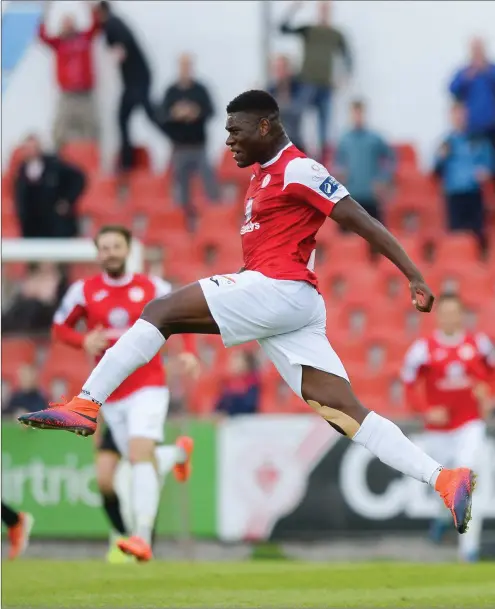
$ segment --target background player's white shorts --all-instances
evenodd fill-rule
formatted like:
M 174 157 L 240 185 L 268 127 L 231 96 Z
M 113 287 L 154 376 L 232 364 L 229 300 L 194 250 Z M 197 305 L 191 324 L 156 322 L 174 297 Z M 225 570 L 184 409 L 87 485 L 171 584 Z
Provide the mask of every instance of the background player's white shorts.
M 326 337 L 326 311 L 322 296 L 309 284 L 303 281 L 281 280 L 269 278 L 256 271 L 247 271 L 236 274 L 215 276 L 199 280 L 211 313 L 221 332 L 222 339 L 226 347 L 257 340 L 284 379 L 295 393 L 301 397 L 302 364 L 348 379 L 345 369 Z
M 113 437 L 118 449 L 124 457 L 128 457 L 129 439 L 137 437 L 148 438 L 158 443 L 164 442 L 164 426 L 169 404 L 169 390 L 165 387 L 145 387 L 118 401 L 104 403 L 102 407 L 103 416 L 112 433 Z

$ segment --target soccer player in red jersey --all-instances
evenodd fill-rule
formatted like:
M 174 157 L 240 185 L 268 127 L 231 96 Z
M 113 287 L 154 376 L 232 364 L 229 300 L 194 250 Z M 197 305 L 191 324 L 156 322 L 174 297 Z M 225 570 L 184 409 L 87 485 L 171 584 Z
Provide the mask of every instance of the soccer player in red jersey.
M 456 294 L 442 294 L 439 299 L 436 307 L 438 327 L 430 336 L 415 341 L 407 352 L 402 372 L 402 379 L 405 384 L 407 400 L 423 420 L 425 429 L 424 444 L 430 454 L 451 468 L 464 464 L 477 471 L 481 466 L 486 436 L 485 418 L 493 406 L 487 381 L 495 369 L 495 350 L 489 338 L 481 333 L 472 333 L 464 330 L 462 302 Z M 478 559 L 482 527 L 482 513 L 476 510 L 468 533 L 459 539 L 459 558 L 463 561 L 474 561 Z M 444 519 L 440 517 L 433 528 L 434 533 L 442 527 Z
M 326 337 L 326 312 L 314 270 L 316 233 L 328 217 L 347 229 L 359 234 L 400 269 L 409 283 L 413 303 L 419 311 L 430 312 L 434 298 L 421 273 L 392 235 L 351 198 L 346 188 L 334 179 L 323 166 L 299 151 L 289 140 L 282 125 L 276 101 L 266 91 L 252 90 L 241 94 L 227 105 L 227 143 L 239 168 L 254 166 L 245 202 L 245 220 L 241 230 L 244 264 L 240 272 L 206 278 L 149 303 L 136 323 L 105 355 L 93 371 L 79 395 L 70 402 L 47 411 L 23 415 L 18 420 L 28 425 L 94 433 L 97 412 L 108 397 L 130 374 L 153 358 L 170 336 L 179 333 L 220 334 L 226 347 L 256 339 L 289 386 L 332 426 L 353 441 L 367 448 L 380 460 L 399 471 L 433 486 L 451 510 L 457 530 L 463 534 L 470 519 L 475 474 L 467 468 L 446 469 L 412 443 L 395 424 L 363 406 L 354 395 L 345 369 Z
M 162 443 L 169 398 L 164 369 L 158 352 L 116 388 L 107 398 L 101 412 L 121 455 L 125 456 L 131 463 L 131 503 L 134 531 L 130 539 L 122 538 L 115 540 L 119 548 L 141 560 L 149 560 L 151 556 L 151 538 L 159 502 L 162 475 L 173 467 L 178 481 L 185 481 L 189 477 L 192 439 L 187 437 L 178 438 L 176 446 L 160 447 L 159 452 L 156 445 Z M 99 232 L 95 241 L 102 272 L 90 278 L 78 281 L 70 287 L 55 315 L 52 333 L 55 339 L 84 350 L 97 362 L 102 358 L 106 350 L 116 343 L 118 339 L 139 317 L 145 305 L 154 299 L 166 296 L 171 292 L 171 285 L 160 278 L 126 272 L 126 263 L 130 250 L 132 236 L 129 230 L 121 226 L 105 226 Z M 122 530 L 123 524 L 116 495 L 108 492 L 114 485 L 105 484 L 104 507 L 116 531 Z M 179 356 L 190 373 L 194 373 L 197 365 L 192 336 L 185 337 L 186 352 Z M 110 465 L 102 452 L 97 459 L 98 472 L 101 478 Z M 86 321 L 88 331 L 84 334 L 74 328 L 82 318 Z M 80 418 L 92 423 L 98 413 L 82 412 Z M 113 463 L 115 471 L 118 460 L 114 458 Z

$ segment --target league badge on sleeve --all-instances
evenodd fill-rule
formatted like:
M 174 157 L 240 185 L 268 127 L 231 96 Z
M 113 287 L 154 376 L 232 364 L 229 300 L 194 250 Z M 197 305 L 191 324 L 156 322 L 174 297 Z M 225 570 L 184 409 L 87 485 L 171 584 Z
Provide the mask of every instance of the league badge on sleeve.
M 329 176 L 320 184 L 319 189 L 326 197 L 331 198 L 333 194 L 337 191 L 340 185 L 338 181 L 331 176 Z

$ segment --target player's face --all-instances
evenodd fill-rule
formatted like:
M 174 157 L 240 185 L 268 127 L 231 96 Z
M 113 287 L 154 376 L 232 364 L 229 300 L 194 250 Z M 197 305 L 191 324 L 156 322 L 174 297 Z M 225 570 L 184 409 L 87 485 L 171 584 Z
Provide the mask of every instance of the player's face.
M 226 129 L 229 134 L 226 141 L 226 145 L 230 148 L 232 152 L 237 165 L 241 168 L 247 167 L 257 162 L 259 158 L 263 158 L 263 139 L 268 132 L 269 128 L 269 123 L 265 119 L 261 119 L 255 115 L 238 112 L 227 116 Z
M 437 308 L 437 316 L 438 326 L 441 331 L 447 334 L 453 334 L 462 330 L 463 326 L 463 309 L 461 303 L 454 299 L 447 299 L 440 303 Z
M 97 242 L 98 260 L 103 270 L 109 275 L 113 277 L 119 277 L 125 273 L 127 258 L 129 254 L 129 247 L 123 235 L 116 233 L 105 233 L 99 237 Z

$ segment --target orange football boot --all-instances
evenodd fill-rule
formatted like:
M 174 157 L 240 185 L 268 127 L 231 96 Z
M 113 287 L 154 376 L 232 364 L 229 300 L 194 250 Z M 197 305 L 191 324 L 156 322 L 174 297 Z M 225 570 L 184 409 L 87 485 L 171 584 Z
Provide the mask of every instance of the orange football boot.
M 9 527 L 7 533 L 10 545 L 8 557 L 10 561 L 22 555 L 26 549 L 29 542 L 30 533 L 34 523 L 34 519 L 32 515 L 27 513 L 20 513 L 18 523 L 13 526 Z
M 18 417 L 18 421 L 24 425 L 36 428 L 45 429 L 66 430 L 74 433 L 78 435 L 86 436 L 93 435 L 96 430 L 98 413 L 100 406 L 92 401 L 84 399 L 75 396 L 70 402 L 56 403 L 50 403 L 49 408 L 37 412 L 24 414 Z
M 153 555 L 151 547 L 145 540 L 138 536 L 132 536 L 129 538 L 123 538 L 117 541 L 117 545 L 121 551 L 128 555 L 133 556 L 139 561 L 145 562 L 150 561 L 153 557 Z
M 469 523 L 471 519 L 471 512 L 472 496 L 476 483 L 476 476 L 473 471 L 467 468 L 458 468 L 454 469 L 441 469 L 435 485 L 435 489 L 441 496 L 446 506 L 452 514 L 457 531 L 461 534 L 466 532 Z
M 182 463 L 176 463 L 173 469 L 174 475 L 178 482 L 186 482 L 189 478 L 192 472 L 192 467 L 191 460 L 194 447 L 194 442 L 192 438 L 187 436 L 179 436 L 176 441 L 176 446 L 182 449 L 186 455 L 186 461 Z

